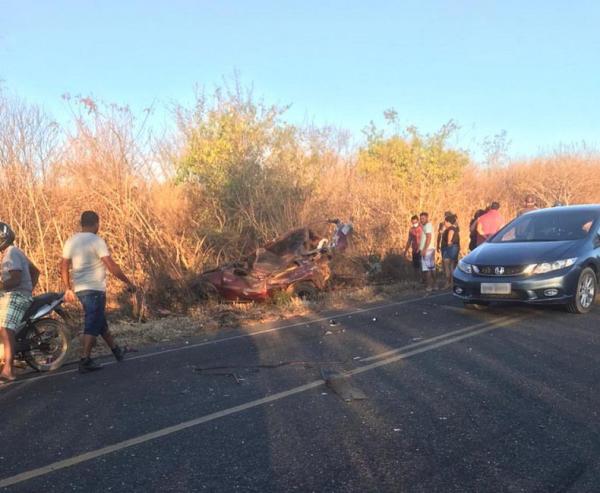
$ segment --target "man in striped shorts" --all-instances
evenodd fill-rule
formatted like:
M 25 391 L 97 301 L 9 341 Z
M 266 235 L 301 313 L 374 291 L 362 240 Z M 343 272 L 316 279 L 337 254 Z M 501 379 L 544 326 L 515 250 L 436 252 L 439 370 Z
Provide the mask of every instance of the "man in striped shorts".
M 15 340 L 15 332 L 22 320 L 25 313 L 32 301 L 32 292 L 38 280 L 40 272 L 19 248 L 13 245 L 15 238 L 15 234 L 7 224 L 0 222 L 0 254 L 1 258 L 0 297 L 0 335 L 4 350 L 4 364 L 0 376 L 0 384 L 16 379 L 13 368 Z

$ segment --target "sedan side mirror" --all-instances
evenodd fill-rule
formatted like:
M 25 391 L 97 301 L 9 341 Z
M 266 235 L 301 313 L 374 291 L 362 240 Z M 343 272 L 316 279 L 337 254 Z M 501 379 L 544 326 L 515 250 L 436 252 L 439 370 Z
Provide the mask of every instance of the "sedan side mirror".
M 594 238 L 594 247 L 599 248 L 600 246 L 600 231 L 598 232 L 597 232 Z

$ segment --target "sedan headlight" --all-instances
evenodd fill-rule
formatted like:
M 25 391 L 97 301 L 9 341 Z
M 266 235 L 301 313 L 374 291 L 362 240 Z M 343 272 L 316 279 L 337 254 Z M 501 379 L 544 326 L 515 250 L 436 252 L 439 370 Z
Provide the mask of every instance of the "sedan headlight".
M 461 260 L 459 260 L 457 265 L 458 269 L 465 273 L 470 274 L 474 273 L 473 272 L 473 266 Z
M 554 271 L 563 269 L 571 266 L 575 264 L 577 258 L 571 258 L 552 262 L 548 262 L 537 264 L 532 264 L 527 267 L 523 272 L 525 274 L 542 274 Z

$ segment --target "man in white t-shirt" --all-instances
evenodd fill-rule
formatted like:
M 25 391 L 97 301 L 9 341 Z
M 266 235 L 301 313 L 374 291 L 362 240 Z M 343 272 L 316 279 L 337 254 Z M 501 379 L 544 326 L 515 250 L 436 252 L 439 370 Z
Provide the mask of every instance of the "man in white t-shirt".
M 91 352 L 97 337 L 101 336 L 112 351 L 118 362 L 123 360 L 124 352 L 115 342 L 108 326 L 105 314 L 106 296 L 106 270 L 125 283 L 130 291 L 135 291 L 135 287 L 111 257 L 105 241 L 97 235 L 99 228 L 99 217 L 94 211 L 85 211 L 81 217 L 81 224 L 82 232 L 75 234 L 64 244 L 61 268 L 62 279 L 66 289 L 65 297 L 67 301 L 74 301 L 77 297 L 83 306 L 85 320 L 84 324 L 83 351 L 79 366 L 79 372 L 84 373 L 102 368 L 91 357 Z
M 15 349 L 15 332 L 20 326 L 24 316 L 32 301 L 32 292 L 38 281 L 40 272 L 21 250 L 14 245 L 15 234 L 8 224 L 0 222 L 0 338 L 4 351 L 4 364 L 0 373 L 0 384 L 16 379 L 13 368 Z
M 429 216 L 427 212 L 422 212 L 420 215 L 420 220 L 422 227 L 422 232 L 420 242 L 421 265 L 427 293 L 433 291 L 433 285 L 434 283 L 433 274 L 435 270 L 435 246 L 433 240 L 433 227 L 429 220 Z

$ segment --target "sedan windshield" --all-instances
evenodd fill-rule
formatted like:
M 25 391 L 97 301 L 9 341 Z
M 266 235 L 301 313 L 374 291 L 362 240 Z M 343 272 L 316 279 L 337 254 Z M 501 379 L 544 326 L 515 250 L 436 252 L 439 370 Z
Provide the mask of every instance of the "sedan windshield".
M 500 231 L 490 242 L 494 243 L 550 241 L 571 241 L 586 238 L 596 218 L 596 213 L 592 211 L 565 209 L 523 215 L 512 222 Z

